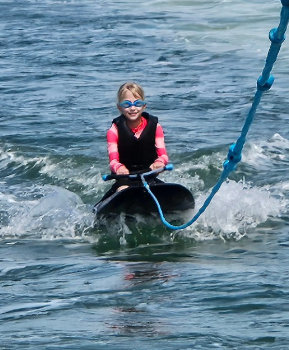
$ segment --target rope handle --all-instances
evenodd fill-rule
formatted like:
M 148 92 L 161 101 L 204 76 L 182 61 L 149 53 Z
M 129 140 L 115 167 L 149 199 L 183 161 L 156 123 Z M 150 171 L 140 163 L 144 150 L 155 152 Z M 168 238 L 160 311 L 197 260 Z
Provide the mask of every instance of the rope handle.
M 173 170 L 174 167 L 173 164 L 167 164 L 166 166 L 153 170 L 152 170 L 145 172 L 141 172 L 133 174 L 116 174 L 112 173 L 112 174 L 103 175 L 102 178 L 105 181 L 109 181 L 109 180 L 126 178 L 133 179 L 137 179 L 137 178 L 141 179 L 142 176 L 145 177 L 156 175 L 164 171 L 169 171 Z

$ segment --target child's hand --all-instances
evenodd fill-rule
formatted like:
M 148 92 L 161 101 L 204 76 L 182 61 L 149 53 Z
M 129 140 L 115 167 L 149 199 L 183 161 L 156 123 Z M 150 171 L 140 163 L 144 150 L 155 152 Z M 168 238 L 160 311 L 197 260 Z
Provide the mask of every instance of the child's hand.
M 154 162 L 154 163 L 150 165 L 150 169 L 155 170 L 161 168 L 165 167 L 164 166 L 164 164 L 162 162 L 158 161 Z
M 119 175 L 129 174 L 129 170 L 123 165 L 117 169 L 116 174 Z

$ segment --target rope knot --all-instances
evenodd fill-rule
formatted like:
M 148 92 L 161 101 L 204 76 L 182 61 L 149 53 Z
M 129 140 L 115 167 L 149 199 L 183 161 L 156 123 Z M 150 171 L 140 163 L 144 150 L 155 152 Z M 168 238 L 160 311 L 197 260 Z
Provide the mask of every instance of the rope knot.
M 282 37 L 278 37 L 278 35 L 277 28 L 274 28 L 270 30 L 269 34 L 269 38 L 272 43 L 277 44 L 282 44 L 286 37 L 284 33 Z
M 263 76 L 260 76 L 258 80 L 257 81 L 257 89 L 260 91 L 268 91 L 271 87 L 272 86 L 274 81 L 274 77 L 271 75 L 268 80 L 264 83 L 262 82 L 263 80 Z
M 228 154 L 227 155 L 227 159 L 224 163 L 223 166 L 225 170 L 229 171 L 229 172 L 234 170 L 238 162 L 240 162 L 241 158 L 241 153 L 237 152 L 235 149 L 236 144 L 234 142 L 229 148 Z

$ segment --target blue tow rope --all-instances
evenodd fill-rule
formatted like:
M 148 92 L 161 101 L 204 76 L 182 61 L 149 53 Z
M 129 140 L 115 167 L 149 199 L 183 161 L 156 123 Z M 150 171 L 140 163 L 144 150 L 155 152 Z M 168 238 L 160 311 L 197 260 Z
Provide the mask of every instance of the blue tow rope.
M 223 182 L 227 179 L 229 175 L 236 167 L 242 156 L 242 150 L 245 143 L 247 134 L 252 123 L 258 106 L 264 92 L 270 89 L 274 81 L 274 77 L 270 74 L 279 52 L 282 44 L 285 39 L 285 33 L 288 25 L 289 15 L 289 0 L 281 0 L 282 6 L 280 17 L 280 22 L 278 28 L 273 28 L 269 33 L 269 38 L 271 42 L 271 45 L 267 55 L 266 63 L 261 75 L 257 81 L 257 90 L 255 94 L 253 102 L 246 119 L 240 135 L 236 142 L 229 147 L 229 151 L 227 156 L 227 160 L 223 163 L 223 170 L 216 184 L 200 209 L 190 221 L 180 226 L 175 226 L 169 223 L 165 218 L 160 205 L 157 199 L 150 189 L 148 184 L 143 176 L 141 176 L 142 183 L 157 205 L 160 217 L 164 225 L 173 230 L 178 230 L 183 229 L 193 224 L 207 208 L 213 198 L 220 188 Z

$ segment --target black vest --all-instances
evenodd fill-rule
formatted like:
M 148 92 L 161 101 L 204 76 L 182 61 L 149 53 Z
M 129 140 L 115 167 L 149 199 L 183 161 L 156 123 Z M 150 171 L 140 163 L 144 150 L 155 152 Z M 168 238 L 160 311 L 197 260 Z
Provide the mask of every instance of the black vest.
M 155 145 L 155 139 L 156 129 L 158 121 L 157 117 L 152 116 L 143 111 L 142 116 L 147 119 L 148 123 L 139 138 L 136 138 L 130 128 L 127 126 L 125 117 L 126 116 L 122 115 L 114 119 L 113 122 L 117 126 L 118 132 L 118 141 L 119 161 L 127 167 L 130 172 L 143 170 L 148 169 L 151 164 L 158 158 Z

